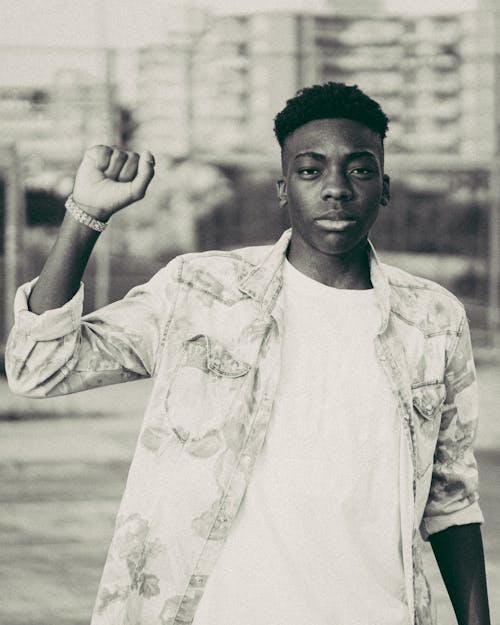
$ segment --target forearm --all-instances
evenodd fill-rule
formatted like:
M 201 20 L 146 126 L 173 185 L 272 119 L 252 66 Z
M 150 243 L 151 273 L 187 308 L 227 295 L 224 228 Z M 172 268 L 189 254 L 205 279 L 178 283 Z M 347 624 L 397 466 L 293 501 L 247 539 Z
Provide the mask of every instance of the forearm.
M 154 175 L 154 158 L 148 150 L 140 155 L 101 145 L 97 145 L 87 150 L 77 172 L 73 192 L 75 203 L 89 216 L 101 221 L 106 221 L 116 212 L 144 197 L 147 188 Z M 77 291 L 87 263 L 98 236 L 97 232 L 75 220 L 70 214 L 66 214 L 56 242 L 42 271 L 39 279 L 29 299 L 28 305 L 31 312 L 38 314 L 61 307 L 72 298 Z
M 466 525 L 454 526 L 430 536 L 430 542 L 445 584 L 457 618 L 458 625 L 490 625 L 487 589 L 483 546 L 480 525 L 476 523 Z
M 64 218 L 56 241 L 42 270 L 39 278 L 32 292 L 28 303 L 30 311 L 39 314 L 62 306 L 74 296 L 78 289 L 92 250 L 100 233 L 76 221 L 68 212 Z

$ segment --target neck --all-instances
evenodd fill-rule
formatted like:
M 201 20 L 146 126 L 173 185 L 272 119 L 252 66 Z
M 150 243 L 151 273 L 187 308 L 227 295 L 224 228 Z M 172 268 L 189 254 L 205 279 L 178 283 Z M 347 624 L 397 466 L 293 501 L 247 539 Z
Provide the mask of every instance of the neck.
M 341 289 L 363 290 L 373 288 L 370 277 L 369 252 L 367 241 L 362 241 L 352 250 L 343 254 L 324 254 L 308 249 L 300 249 L 300 244 L 291 240 L 287 255 L 288 259 L 295 268 L 307 276 L 328 286 Z

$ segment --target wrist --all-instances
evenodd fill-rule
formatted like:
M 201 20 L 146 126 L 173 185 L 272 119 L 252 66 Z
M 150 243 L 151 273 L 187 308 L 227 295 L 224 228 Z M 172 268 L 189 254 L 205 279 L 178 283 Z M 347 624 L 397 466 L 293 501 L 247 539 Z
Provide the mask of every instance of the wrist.
M 75 203 L 84 211 L 90 215 L 94 218 L 100 221 L 106 222 L 110 220 L 115 211 L 110 210 L 110 208 L 102 207 L 96 207 L 88 205 L 81 201 L 80 200 L 77 194 L 73 191 L 70 195 Z
M 106 229 L 108 221 L 110 217 L 109 215 L 102 215 L 101 217 L 100 211 L 94 209 L 91 213 L 85 210 L 84 206 L 75 201 L 72 193 L 66 200 L 65 206 L 66 210 L 72 217 L 76 221 L 97 232 L 102 232 Z

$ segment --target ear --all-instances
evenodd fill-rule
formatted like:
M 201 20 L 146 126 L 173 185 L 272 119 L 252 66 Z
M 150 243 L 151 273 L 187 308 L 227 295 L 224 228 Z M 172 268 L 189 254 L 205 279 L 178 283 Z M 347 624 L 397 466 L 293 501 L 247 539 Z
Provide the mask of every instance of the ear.
M 390 177 L 386 174 L 384 174 L 383 179 L 383 186 L 382 190 L 381 201 L 380 200 L 381 205 L 385 206 L 389 203 L 390 199 Z
M 287 187 L 286 180 L 283 176 L 277 180 L 276 186 L 278 199 L 280 207 L 283 208 L 287 205 Z

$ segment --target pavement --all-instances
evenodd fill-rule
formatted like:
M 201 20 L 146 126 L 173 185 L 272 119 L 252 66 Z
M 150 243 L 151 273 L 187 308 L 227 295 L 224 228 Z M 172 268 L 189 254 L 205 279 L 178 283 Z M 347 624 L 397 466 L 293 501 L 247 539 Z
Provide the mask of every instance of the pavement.
M 12 396 L 4 380 L 0 378 L 0 579 L 0 625 L 88 625 L 100 575 L 111 536 L 115 516 L 152 382 L 147 380 L 93 390 L 65 397 L 36 400 Z M 481 501 L 486 520 L 483 530 L 492 616 L 492 623 L 500 623 L 500 394 L 500 362 L 478 363 L 478 375 L 482 416 L 476 444 L 481 480 Z M 431 552 L 426 546 L 425 561 L 438 610 L 438 625 L 457 625 Z

